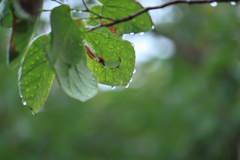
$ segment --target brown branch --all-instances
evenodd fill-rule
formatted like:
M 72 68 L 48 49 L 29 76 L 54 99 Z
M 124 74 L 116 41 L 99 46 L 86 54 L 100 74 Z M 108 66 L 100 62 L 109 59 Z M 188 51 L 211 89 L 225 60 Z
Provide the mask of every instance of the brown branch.
M 97 26 L 93 27 L 86 32 L 89 32 L 101 27 L 107 27 L 124 22 L 125 22 L 134 18 L 144 13 L 149 11 L 150 10 L 161 9 L 171 5 L 178 4 L 202 4 L 206 3 L 221 2 L 219 3 L 225 2 L 229 2 L 227 3 L 234 2 L 238 2 L 238 0 L 173 0 L 175 1 L 168 2 L 158 6 L 148 7 L 144 8 L 138 12 L 132 14 L 127 17 L 120 19 L 114 20 L 113 22 L 106 24 L 100 24 Z

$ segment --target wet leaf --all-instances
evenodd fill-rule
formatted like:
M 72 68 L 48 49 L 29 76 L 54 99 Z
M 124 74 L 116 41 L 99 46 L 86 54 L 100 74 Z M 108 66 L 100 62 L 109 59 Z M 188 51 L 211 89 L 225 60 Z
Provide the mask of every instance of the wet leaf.
M 55 72 L 58 81 L 63 90 L 71 97 L 77 99 L 81 101 L 85 101 L 93 97 L 97 92 L 97 82 L 95 78 L 94 73 L 88 68 L 87 63 L 87 55 L 84 46 L 82 42 L 84 38 L 85 34 L 85 27 L 81 20 L 72 20 L 70 13 L 70 7 L 66 5 L 62 5 L 53 9 L 51 15 L 51 24 L 52 28 L 51 39 L 51 48 L 49 53 L 47 53 L 48 58 Z
M 23 17 L 19 18 L 16 14 L 18 12 L 14 12 L 15 14 L 13 17 L 12 33 L 11 36 L 10 45 L 8 53 L 8 63 L 10 67 L 13 67 L 17 65 L 21 60 L 25 54 L 28 49 L 30 41 L 31 41 L 34 33 L 35 26 L 39 16 L 40 12 L 38 10 L 41 8 L 42 2 L 41 0 L 37 3 L 38 8 L 36 8 L 34 7 L 36 14 L 35 12 L 34 18 L 25 17 L 23 20 Z M 28 3 L 32 4 L 31 0 L 24 3 L 26 4 Z M 17 10 L 18 11 L 16 7 L 15 10 Z
M 102 57 L 105 61 L 110 63 L 108 64 L 108 69 L 107 69 L 99 63 L 90 58 L 88 58 L 88 65 L 95 74 L 98 81 L 100 83 L 113 86 L 126 86 L 129 82 L 132 76 L 135 64 L 135 54 L 134 49 L 131 43 L 122 39 L 122 36 L 118 36 L 113 34 L 108 28 L 100 28 L 86 34 L 86 43 L 97 53 L 99 57 Z M 111 65 L 115 65 L 114 66 L 111 70 Z
M 11 28 L 12 26 L 13 19 L 13 15 L 10 7 L 11 7 L 12 2 L 9 0 L 3 0 L 0 4 L 0 26 L 6 27 L 7 28 Z
M 103 4 L 102 6 L 93 6 L 89 9 L 105 17 L 110 17 L 110 18 L 115 20 L 124 18 L 129 16 L 130 15 L 139 11 L 143 8 L 139 3 L 132 0 L 123 0 L 119 1 L 105 0 L 97 0 Z M 132 33 L 144 32 L 150 30 L 151 30 L 152 26 L 153 25 L 150 17 L 148 13 L 144 13 L 130 20 L 109 27 L 112 33 L 121 34 L 128 33 Z M 89 25 L 95 25 L 99 24 L 103 22 L 106 24 L 107 23 L 113 22 L 113 21 L 105 19 L 101 20 L 91 19 L 86 23 Z M 91 13 L 89 18 L 93 18 L 98 16 L 92 14 Z
M 42 42 L 45 38 L 47 36 L 41 36 L 36 39 L 32 44 L 29 49 L 21 65 L 21 67 L 19 71 L 19 79 L 18 81 L 20 93 L 22 97 L 23 101 L 23 104 L 28 106 L 35 113 L 37 113 L 41 108 L 44 104 L 48 96 L 49 92 L 51 88 L 52 82 L 54 78 L 54 73 L 45 56 L 43 53 L 42 46 Z

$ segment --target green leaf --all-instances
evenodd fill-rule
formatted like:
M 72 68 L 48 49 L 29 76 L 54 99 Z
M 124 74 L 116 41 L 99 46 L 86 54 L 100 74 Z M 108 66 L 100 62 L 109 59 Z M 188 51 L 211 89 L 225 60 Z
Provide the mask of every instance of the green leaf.
M 81 101 L 85 101 L 93 97 L 97 92 L 97 82 L 93 73 L 87 66 L 87 55 L 84 47 L 82 42 L 84 38 L 85 34 L 85 27 L 83 23 L 79 20 L 72 20 L 70 13 L 70 7 L 66 5 L 62 5 L 53 9 L 51 13 L 51 25 L 52 29 L 51 40 L 51 48 L 49 53 L 47 53 L 48 58 L 54 70 L 59 83 L 63 90 L 71 97 L 77 99 Z
M 23 101 L 23 104 L 28 106 L 35 113 L 37 113 L 41 108 L 44 104 L 48 96 L 54 77 L 54 73 L 45 56 L 43 53 L 42 46 L 42 42 L 45 38 L 46 36 L 44 35 L 40 37 L 39 37 L 35 40 L 34 41 L 30 47 L 22 63 L 19 72 L 19 79 L 18 81 L 20 93 L 22 97 Z
M 118 36 L 111 33 L 108 28 L 100 28 L 86 34 L 86 42 L 88 45 L 90 47 L 101 57 L 107 62 L 112 62 L 116 64 L 114 65 L 118 64 L 119 66 L 113 69 L 106 69 L 99 63 L 95 61 L 90 58 L 88 58 L 88 65 L 95 74 L 99 83 L 100 83 L 113 86 L 126 86 L 129 82 L 132 76 L 135 64 L 135 54 L 134 49 L 131 43 L 127 41 L 122 40 L 122 36 Z M 118 63 L 119 59 L 120 60 L 120 64 Z
M 13 19 L 13 15 L 10 7 L 11 7 L 12 2 L 9 0 L 3 0 L 0 4 L 0 26 L 7 27 L 7 28 L 11 28 L 12 26 Z
M 55 57 L 60 55 L 61 60 L 68 64 L 77 64 L 80 60 L 82 56 L 79 52 L 81 52 L 82 53 L 86 52 L 84 51 L 86 50 L 82 47 L 78 46 L 83 44 L 79 44 L 84 38 L 85 26 L 81 24 L 82 22 L 78 20 L 79 21 L 74 22 L 72 18 L 71 19 L 70 8 L 68 5 L 64 5 L 54 9 L 51 15 L 52 36 L 54 39 L 52 46 L 53 44 L 53 51 Z M 76 47 L 80 51 L 78 52 L 75 51 Z
M 12 29 L 12 32 L 10 45 L 8 53 L 8 63 L 10 67 L 13 67 L 17 65 L 21 60 L 25 54 L 29 46 L 29 44 L 32 39 L 35 26 L 35 23 L 30 22 L 27 20 L 23 20 L 20 22 L 15 24 Z
M 90 8 L 90 10 L 102 15 L 102 16 L 110 18 L 115 20 L 125 18 L 132 14 L 137 12 L 141 10 L 143 8 L 139 3 L 132 0 L 123 0 L 119 1 L 107 0 L 97 0 L 103 4 L 103 6 L 94 6 Z M 132 19 L 125 22 L 122 22 L 111 27 L 115 27 L 115 29 L 113 28 L 116 31 L 112 31 L 113 33 L 115 32 L 120 35 L 120 34 L 131 33 L 145 32 L 146 31 L 151 30 L 153 24 L 151 19 L 148 13 L 144 13 Z M 104 24 L 113 22 L 114 21 L 103 19 L 102 21 L 98 20 L 91 19 L 86 23 L 89 25 L 96 25 L 100 23 L 104 22 Z M 93 18 L 98 16 L 91 14 L 90 14 L 89 18 Z M 111 29 L 110 26 L 109 29 Z
M 12 32 L 9 50 L 8 53 L 8 63 L 10 67 L 13 67 L 17 65 L 21 60 L 24 56 L 28 49 L 30 41 L 31 41 L 33 36 L 36 23 L 40 14 L 39 9 L 40 6 L 41 8 L 42 3 L 43 2 L 38 0 L 36 7 L 32 8 L 30 6 L 31 10 L 36 10 L 34 13 L 36 12 L 33 17 L 27 17 L 24 19 L 19 19 L 21 18 L 17 17 L 16 12 L 15 12 L 14 11 L 13 21 Z M 24 1 L 24 5 L 32 4 L 32 1 Z M 16 8 L 15 8 L 15 11 L 18 9 Z

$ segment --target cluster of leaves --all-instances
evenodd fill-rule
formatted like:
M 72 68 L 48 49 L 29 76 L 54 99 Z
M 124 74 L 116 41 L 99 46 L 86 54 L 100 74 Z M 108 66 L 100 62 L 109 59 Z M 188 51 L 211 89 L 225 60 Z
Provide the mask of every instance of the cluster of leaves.
M 20 63 L 18 83 L 21 96 L 23 100 L 23 104 L 28 106 L 36 114 L 44 104 L 48 96 L 55 75 L 61 87 L 65 93 L 71 97 L 81 101 L 85 101 L 91 98 L 97 93 L 98 87 L 97 83 L 100 83 L 112 86 L 126 86 L 129 82 L 133 73 L 135 62 L 135 54 L 134 49 L 131 43 L 122 39 L 122 34 L 142 32 L 150 30 L 152 26 L 152 22 L 149 15 L 145 13 L 128 21 L 111 26 L 98 28 L 89 32 L 86 30 L 101 24 L 107 24 L 132 14 L 142 9 L 140 4 L 132 0 L 123 0 L 119 1 L 105 0 L 98 0 L 102 5 L 93 6 L 89 9 L 87 8 L 90 13 L 86 22 L 84 22 L 80 19 L 74 19 L 71 14 L 73 10 L 69 5 L 61 4 L 50 11 L 50 15 L 51 33 L 47 33 L 43 35 L 33 38 L 33 34 L 36 27 L 42 5 L 44 0 L 27 1 L 15 0 L 17 1 L 7 0 L 2 0 L 0 4 L 0 26 L 10 28 L 12 28 L 11 38 L 7 55 L 7 62 L 10 67 L 14 67 Z

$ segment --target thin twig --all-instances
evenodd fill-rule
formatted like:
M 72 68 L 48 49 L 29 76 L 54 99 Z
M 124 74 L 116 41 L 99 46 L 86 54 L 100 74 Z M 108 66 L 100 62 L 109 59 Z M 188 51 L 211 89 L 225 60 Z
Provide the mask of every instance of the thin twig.
M 171 5 L 178 4 L 201 4 L 205 3 L 220 2 L 236 2 L 239 0 L 173 0 L 175 1 L 168 2 L 158 6 L 148 7 L 144 8 L 138 12 L 132 14 L 127 17 L 120 19 L 114 20 L 113 22 L 106 24 L 101 24 L 90 29 L 86 32 L 89 32 L 101 27 L 106 27 L 115 25 L 120 23 L 125 22 L 134 18 L 144 13 L 149 11 L 150 10 L 161 9 Z
M 63 3 L 58 1 L 59 0 L 50 0 L 60 4 L 61 5 L 63 5 Z
M 89 11 L 89 9 L 84 0 L 82 0 L 82 2 L 86 10 Z
M 115 20 L 111 18 L 105 17 L 93 11 L 91 11 L 87 5 L 84 0 L 82 0 L 83 4 L 85 8 L 86 9 L 81 11 L 84 12 L 89 12 L 95 15 L 100 19 L 105 19 L 113 21 L 115 21 Z

